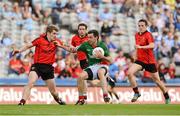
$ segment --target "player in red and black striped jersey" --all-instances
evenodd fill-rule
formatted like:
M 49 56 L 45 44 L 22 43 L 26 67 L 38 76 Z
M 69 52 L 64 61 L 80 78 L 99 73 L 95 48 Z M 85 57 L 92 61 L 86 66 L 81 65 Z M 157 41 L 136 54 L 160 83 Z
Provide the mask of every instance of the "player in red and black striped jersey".
M 56 38 L 58 30 L 57 26 L 51 25 L 47 27 L 46 33 L 41 35 L 36 39 L 30 43 L 26 45 L 19 50 L 15 50 L 13 51 L 13 55 L 20 53 L 32 47 L 35 47 L 34 62 L 34 63 L 31 67 L 28 80 L 29 79 L 28 83 L 25 87 L 23 93 L 22 99 L 20 101 L 18 105 L 23 105 L 25 104 L 27 99 L 29 98 L 31 89 L 34 85 L 35 83 L 38 79 L 40 77 L 44 80 L 52 96 L 54 97 L 55 101 L 61 105 L 65 105 L 65 101 L 64 103 L 59 97 L 55 87 L 56 87 L 54 80 L 54 68 L 52 65 L 55 61 L 55 56 L 57 45 L 54 43 L 63 44 L 58 38 Z
M 146 20 L 142 19 L 138 21 L 139 32 L 135 34 L 136 49 L 137 57 L 137 58 L 133 65 L 132 64 L 128 71 L 128 77 L 134 92 L 134 96 L 131 101 L 132 102 L 134 102 L 141 96 L 138 90 L 138 89 L 134 74 L 138 71 L 144 69 L 152 74 L 151 75 L 151 76 L 155 83 L 156 83 L 163 93 L 165 98 L 165 102 L 168 103 L 170 102 L 170 99 L 167 90 L 165 86 L 160 80 L 160 78 L 157 69 L 156 65 L 156 61 L 153 52 L 154 44 L 154 40 L 150 32 L 147 31 L 147 28 L 148 24 Z
M 78 26 L 78 30 L 77 34 L 73 36 L 71 40 L 71 44 L 72 46 L 77 48 L 79 46 L 83 43 L 87 41 L 88 41 L 87 30 L 87 25 L 84 23 L 80 23 Z M 79 94 L 79 98 L 77 99 L 81 99 L 82 98 L 86 100 L 87 99 L 87 95 L 86 94 L 87 88 L 81 88 L 78 81 L 77 82 L 78 91 L 82 91 L 83 94 Z M 84 80 L 84 83 L 81 84 L 85 84 L 83 86 L 87 84 L 87 82 L 88 81 Z
M 78 26 L 78 33 L 72 37 L 71 44 L 73 47 L 77 47 L 88 40 L 87 33 L 87 25 L 83 23 L 80 23 Z

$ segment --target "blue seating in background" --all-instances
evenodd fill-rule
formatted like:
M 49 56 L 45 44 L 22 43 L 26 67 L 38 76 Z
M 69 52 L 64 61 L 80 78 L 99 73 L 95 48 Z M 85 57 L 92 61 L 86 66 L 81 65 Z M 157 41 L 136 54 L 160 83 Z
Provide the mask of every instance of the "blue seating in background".
M 15 85 L 19 86 L 26 85 L 28 81 L 28 79 L 26 78 L 12 78 L 14 79 L 10 78 L 0 78 L 0 86 L 15 86 L 13 85 L 17 86 Z M 56 85 L 59 86 L 76 86 L 77 84 L 77 80 L 75 79 L 55 79 Z M 177 78 L 168 80 L 167 81 L 166 85 L 169 86 L 179 86 L 180 84 L 180 78 Z M 154 83 L 146 83 L 138 82 L 138 85 L 141 86 L 156 86 L 156 84 Z M 44 86 L 45 84 L 43 80 L 39 79 L 38 81 L 37 79 L 36 85 L 39 86 Z M 130 86 L 130 84 L 129 83 L 119 82 L 115 84 L 117 85 L 115 86 Z

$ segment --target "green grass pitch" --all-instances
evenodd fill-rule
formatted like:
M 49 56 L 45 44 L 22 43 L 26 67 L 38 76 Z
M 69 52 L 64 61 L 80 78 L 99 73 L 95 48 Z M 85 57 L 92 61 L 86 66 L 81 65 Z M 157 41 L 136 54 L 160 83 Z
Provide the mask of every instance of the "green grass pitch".
M 5 116 L 9 115 L 13 116 L 18 115 L 36 115 L 40 116 L 49 115 L 49 116 L 56 115 L 155 115 L 153 116 L 160 115 L 167 115 L 171 116 L 174 115 L 178 115 L 180 116 L 180 105 L 176 105 L 170 104 L 167 105 L 163 104 L 120 104 L 91 104 L 79 106 L 72 105 L 68 105 L 62 106 L 54 104 L 52 105 L 32 105 L 28 104 L 24 106 L 10 105 L 0 105 L 0 116 Z

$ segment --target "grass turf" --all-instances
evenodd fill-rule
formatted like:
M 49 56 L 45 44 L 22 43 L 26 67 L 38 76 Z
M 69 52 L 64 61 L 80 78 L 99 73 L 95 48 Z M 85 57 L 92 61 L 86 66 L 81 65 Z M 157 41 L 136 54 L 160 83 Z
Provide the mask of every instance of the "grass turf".
M 135 104 L 98 104 L 91 104 L 80 106 L 70 105 L 62 106 L 54 104 L 55 105 L 31 105 L 29 104 L 24 106 L 10 105 L 0 105 L 0 116 L 6 115 L 36 115 L 40 116 L 47 115 L 51 116 L 54 115 L 172 115 L 180 115 L 180 105 L 175 105 L 171 104 L 167 105 L 159 104 Z

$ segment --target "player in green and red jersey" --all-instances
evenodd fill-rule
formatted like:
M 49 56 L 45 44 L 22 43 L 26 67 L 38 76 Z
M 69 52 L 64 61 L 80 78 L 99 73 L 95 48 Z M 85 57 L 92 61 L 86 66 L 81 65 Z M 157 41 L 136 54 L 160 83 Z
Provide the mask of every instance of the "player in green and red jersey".
M 154 40 L 150 32 L 147 31 L 147 28 L 148 24 L 146 20 L 142 19 L 138 21 L 139 32 L 135 34 L 136 47 L 137 57 L 136 61 L 131 66 L 128 71 L 128 76 L 129 80 L 134 92 L 134 96 L 131 101 L 132 102 L 134 102 L 141 96 L 138 90 L 138 89 L 134 74 L 138 71 L 144 69 L 149 72 L 151 73 L 152 78 L 154 81 L 156 83 L 163 93 L 163 96 L 164 94 L 166 104 L 167 104 L 171 101 L 170 100 L 167 90 L 165 86 L 160 80 L 159 74 L 157 70 L 155 57 L 154 56 L 153 52 L 154 44 Z
M 110 98 L 108 96 L 107 84 L 106 75 L 108 72 L 108 66 L 110 62 L 111 64 L 112 59 L 109 55 L 109 51 L 105 44 L 103 42 L 99 42 L 98 39 L 99 39 L 99 35 L 98 31 L 94 30 L 92 30 L 88 32 L 88 41 L 80 45 L 77 50 L 77 56 L 80 61 L 80 64 L 83 69 L 84 69 L 81 74 L 78 75 L 80 76 L 78 79 L 79 85 L 77 85 L 81 88 L 87 88 L 85 84 L 81 84 L 85 81 L 83 80 L 90 80 L 99 79 L 100 81 L 103 92 L 103 97 L 105 102 L 109 102 Z M 104 51 L 104 55 L 103 55 L 99 52 L 96 53 L 97 55 L 95 58 L 92 54 L 92 52 L 95 47 L 101 47 Z M 85 98 L 83 97 L 81 99 L 80 97 L 77 103 L 80 104 L 84 104 L 85 100 Z M 83 96 L 83 93 L 82 94 L 80 90 L 79 93 L 79 94 Z

